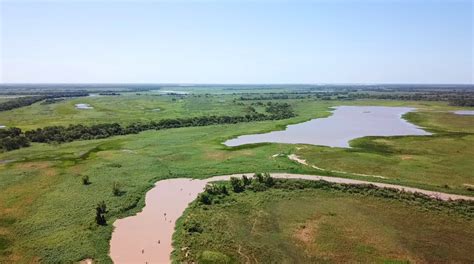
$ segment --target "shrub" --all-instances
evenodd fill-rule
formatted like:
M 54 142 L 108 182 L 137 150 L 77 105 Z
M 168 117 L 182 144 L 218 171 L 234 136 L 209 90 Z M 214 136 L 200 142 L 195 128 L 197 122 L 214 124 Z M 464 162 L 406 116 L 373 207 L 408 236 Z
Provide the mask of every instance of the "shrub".
M 121 189 L 120 190 L 120 185 L 116 182 L 114 182 L 112 187 L 112 191 L 114 196 L 121 196 L 123 193 Z
M 88 176 L 86 175 L 84 176 L 82 176 L 82 181 L 83 185 L 89 185 L 91 183 Z
M 267 190 L 267 186 L 263 183 L 258 181 L 253 181 L 249 188 L 250 189 L 254 191 L 255 192 L 259 192 Z
M 271 187 L 274 186 L 275 183 L 273 178 L 271 177 L 269 173 L 264 173 L 263 176 L 263 182 L 267 187 Z
M 203 227 L 202 229 L 201 224 L 192 218 L 187 218 L 184 224 L 184 226 L 185 230 L 189 233 L 202 233 L 203 231 Z
M 235 177 L 231 177 L 230 180 L 233 191 L 237 193 L 241 192 L 245 190 L 245 186 L 243 184 L 242 180 L 239 179 Z
M 199 193 L 198 200 L 199 202 L 203 204 L 210 205 L 212 203 L 212 199 L 210 194 L 208 192 L 204 192 L 200 194 Z
M 248 178 L 245 174 L 244 176 L 243 174 L 242 179 L 244 186 L 249 186 L 251 184 L 252 180 L 253 179 Z
M 106 225 L 107 223 L 106 224 L 105 214 L 108 212 L 107 209 L 106 205 L 104 201 L 103 201 L 99 203 L 96 208 L 96 215 L 95 220 L 98 225 Z

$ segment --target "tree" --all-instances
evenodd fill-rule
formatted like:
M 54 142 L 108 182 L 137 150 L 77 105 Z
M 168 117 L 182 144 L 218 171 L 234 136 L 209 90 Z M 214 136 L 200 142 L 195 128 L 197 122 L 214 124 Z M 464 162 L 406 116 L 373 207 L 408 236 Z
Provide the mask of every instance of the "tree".
M 105 215 L 108 212 L 107 209 L 106 205 L 104 201 L 103 201 L 99 203 L 96 208 L 96 215 L 95 219 L 97 224 L 103 226 L 107 224 L 106 222 Z
M 202 203 L 203 204 L 210 205 L 212 202 L 211 196 L 208 192 L 204 192 L 200 194 L 199 193 L 198 200 L 198 201 Z
M 257 182 L 262 183 L 264 182 L 263 174 L 261 173 L 256 173 L 254 174 L 254 178 L 255 178 Z
M 245 188 L 241 180 L 235 177 L 231 177 L 230 180 L 233 191 L 237 193 L 241 192 L 245 190 Z
M 89 185 L 90 183 L 89 177 L 86 175 L 82 177 L 82 181 L 83 185 Z
M 227 188 L 223 183 L 220 187 L 220 193 L 225 195 L 229 195 Z
M 268 172 L 264 173 L 263 174 L 263 182 L 267 187 L 271 187 L 275 184 L 274 179 Z
M 244 176 L 243 174 L 242 179 L 244 186 L 249 186 L 251 184 L 252 180 L 245 175 Z

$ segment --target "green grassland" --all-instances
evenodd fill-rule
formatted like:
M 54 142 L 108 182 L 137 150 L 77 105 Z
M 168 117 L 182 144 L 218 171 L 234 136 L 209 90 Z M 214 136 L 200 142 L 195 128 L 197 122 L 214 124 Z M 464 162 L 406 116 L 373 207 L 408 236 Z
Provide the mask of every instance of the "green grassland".
M 355 101 L 348 102 L 303 100 L 284 100 L 294 107 L 297 117 L 285 120 L 184 128 L 144 132 L 136 135 L 118 136 L 100 140 L 78 141 L 60 145 L 34 144 L 30 147 L 0 154 L 0 258 L 0 262 L 30 263 L 35 261 L 49 263 L 68 263 L 90 257 L 102 263 L 109 263 L 108 246 L 114 220 L 141 211 L 144 195 L 157 180 L 175 177 L 187 177 L 202 178 L 214 175 L 259 171 L 286 172 L 333 175 L 369 180 L 382 181 L 454 193 L 472 194 L 464 184 L 474 184 L 472 156 L 474 147 L 474 117 L 449 114 L 441 115 L 437 112 L 454 109 L 440 103 L 423 102 Z M 259 133 L 282 128 L 286 125 L 329 115 L 329 107 L 343 104 L 415 106 L 421 110 L 407 117 L 415 123 L 440 132 L 434 136 L 422 137 L 381 137 L 357 139 L 353 143 L 353 150 L 318 146 L 279 144 L 260 144 L 234 148 L 228 148 L 221 144 L 224 140 L 242 134 Z M 25 129 L 57 124 L 108 122 L 124 123 L 157 118 L 218 114 L 241 115 L 247 105 L 232 104 L 232 95 L 204 97 L 187 97 L 173 101 L 171 96 L 131 96 L 78 98 L 50 105 L 35 105 L 0 113 L 0 124 L 6 120 Z M 271 157 L 279 153 L 297 153 L 310 163 L 329 170 L 343 170 L 356 173 L 380 174 L 389 178 L 381 179 L 319 170 L 293 162 L 285 157 Z M 94 222 L 94 206 L 103 199 L 108 206 L 107 227 L 97 227 Z M 73 105 L 79 103 L 89 103 L 95 107 L 93 112 L 74 110 Z M 125 194 L 114 197 L 112 187 L 117 181 Z M 81 185 L 82 176 L 90 177 L 91 185 Z M 159 108 L 163 111 L 149 113 L 139 107 L 146 109 Z
M 439 211 L 425 210 L 421 207 L 404 203 L 400 201 L 366 195 L 343 193 L 329 189 L 314 189 L 292 190 L 271 189 L 263 192 L 246 191 L 242 193 L 232 193 L 218 204 L 204 205 L 194 202 L 186 211 L 177 224 L 177 230 L 174 235 L 175 251 L 172 257 L 176 263 L 197 261 L 199 263 L 405 263 L 409 262 L 422 263 L 470 263 L 474 258 L 474 223 L 469 219 Z
M 166 118 L 189 117 L 208 115 L 236 115 L 243 112 L 244 106 L 231 103 L 232 97 L 223 97 L 199 95 L 182 97 L 180 96 L 168 96 L 156 94 L 145 94 L 141 95 L 129 94 L 121 96 L 104 96 L 84 97 L 74 98 L 51 104 L 41 104 L 41 101 L 30 106 L 20 108 L 5 112 L 0 112 L 0 124 L 11 127 L 15 126 L 27 130 L 46 126 L 76 124 L 92 124 L 117 122 L 123 124 L 127 124 L 135 122 L 158 120 Z M 87 103 L 95 109 L 76 109 L 74 105 L 79 103 Z

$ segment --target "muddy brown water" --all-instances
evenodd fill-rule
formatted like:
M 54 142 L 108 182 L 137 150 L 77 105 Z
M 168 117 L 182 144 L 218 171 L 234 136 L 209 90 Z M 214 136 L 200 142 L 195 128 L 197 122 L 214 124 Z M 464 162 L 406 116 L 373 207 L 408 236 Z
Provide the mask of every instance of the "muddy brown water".
M 253 173 L 240 174 L 217 176 L 202 180 L 187 179 L 183 178 L 162 180 L 157 182 L 154 187 L 146 194 L 145 200 L 146 205 L 140 213 L 114 222 L 114 229 L 110 243 L 110 255 L 114 263 L 120 264 L 141 263 L 171 263 L 170 257 L 172 250 L 172 237 L 177 219 L 182 215 L 189 203 L 196 199 L 199 193 L 203 191 L 207 183 L 217 181 L 228 180 L 232 177 L 240 177 L 244 175 L 251 177 Z M 353 184 L 365 184 L 369 183 L 382 188 L 393 188 L 410 192 L 419 192 L 434 197 L 445 200 L 452 199 L 461 199 L 474 200 L 474 197 L 442 193 L 390 184 L 378 183 L 342 178 L 320 176 L 283 173 L 271 173 L 272 177 L 279 178 L 317 180 L 324 180 L 329 182 Z

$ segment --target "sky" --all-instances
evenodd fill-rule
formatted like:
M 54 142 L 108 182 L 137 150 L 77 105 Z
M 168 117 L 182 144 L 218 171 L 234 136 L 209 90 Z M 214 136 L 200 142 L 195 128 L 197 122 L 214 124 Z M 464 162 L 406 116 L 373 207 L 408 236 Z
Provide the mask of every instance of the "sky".
M 183 1 L 106 1 L 48 1 L 0 0 L 0 83 L 242 83 L 360 83 L 364 84 L 383 83 L 445 83 L 472 84 L 474 79 L 473 58 L 474 48 L 473 33 L 473 1 L 398 0 L 334 1 Z

